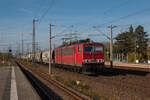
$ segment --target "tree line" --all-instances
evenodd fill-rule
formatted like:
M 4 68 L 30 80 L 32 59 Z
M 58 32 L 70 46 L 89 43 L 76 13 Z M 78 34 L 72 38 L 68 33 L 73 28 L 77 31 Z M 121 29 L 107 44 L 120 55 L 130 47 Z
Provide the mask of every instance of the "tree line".
M 147 32 L 144 31 L 144 27 L 141 25 L 138 26 L 134 29 L 132 25 L 131 24 L 128 31 L 119 33 L 115 38 L 115 39 L 113 47 L 113 53 L 115 54 L 119 54 L 128 59 L 129 62 L 134 62 L 135 60 L 136 59 L 140 61 L 140 62 L 144 62 L 148 60 L 149 58 L 150 60 L 149 52 L 148 43 L 149 45 L 149 40 L 148 36 L 149 36 Z

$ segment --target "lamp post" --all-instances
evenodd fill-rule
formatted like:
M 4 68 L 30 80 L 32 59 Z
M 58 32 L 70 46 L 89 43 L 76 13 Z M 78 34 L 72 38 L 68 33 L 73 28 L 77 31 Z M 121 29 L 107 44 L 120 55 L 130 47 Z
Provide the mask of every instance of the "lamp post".
M 136 41 L 135 39 L 135 46 L 134 59 L 135 63 L 139 63 L 136 61 L 136 54 L 137 50 L 136 49 L 140 47 L 136 44 L 137 39 Z

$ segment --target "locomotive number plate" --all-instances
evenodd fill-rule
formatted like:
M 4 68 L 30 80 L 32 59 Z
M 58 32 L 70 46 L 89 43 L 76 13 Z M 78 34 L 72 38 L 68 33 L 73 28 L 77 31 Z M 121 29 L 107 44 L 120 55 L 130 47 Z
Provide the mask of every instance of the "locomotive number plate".
M 97 62 L 97 60 L 96 59 L 92 59 L 91 62 Z

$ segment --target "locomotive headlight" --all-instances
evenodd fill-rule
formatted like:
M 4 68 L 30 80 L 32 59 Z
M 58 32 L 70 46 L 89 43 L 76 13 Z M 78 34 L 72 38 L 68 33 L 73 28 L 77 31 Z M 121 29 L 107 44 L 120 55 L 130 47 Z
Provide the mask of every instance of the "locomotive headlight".
M 105 61 L 102 59 L 98 59 L 97 62 L 102 63 Z
M 84 60 L 82 61 L 86 63 L 87 61 L 88 60 Z
M 101 60 L 102 64 L 104 61 L 102 58 Z
M 91 62 L 89 61 L 91 60 L 86 60 L 88 59 L 82 61 L 85 63 Z
M 100 59 L 100 64 L 102 61 L 102 59 Z

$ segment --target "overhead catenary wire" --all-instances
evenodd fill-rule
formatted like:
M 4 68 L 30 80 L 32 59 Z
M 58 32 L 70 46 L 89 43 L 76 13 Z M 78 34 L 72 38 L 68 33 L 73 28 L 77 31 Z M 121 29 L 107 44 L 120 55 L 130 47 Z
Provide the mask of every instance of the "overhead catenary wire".
M 125 16 L 123 16 L 117 19 L 109 21 L 105 23 L 101 24 L 98 26 L 96 27 L 100 27 L 104 25 L 112 23 L 117 22 L 121 20 L 126 19 L 133 16 L 140 14 L 145 12 L 150 11 L 150 8 L 148 8 L 141 10 L 127 15 Z
M 38 12 L 34 14 L 34 18 L 33 19 L 39 18 L 40 13 L 44 7 L 47 0 L 45 0 L 45 2 L 40 3 Z
M 117 5 L 113 6 L 110 8 L 104 11 L 103 13 L 106 14 L 116 8 L 122 7 L 123 6 L 129 3 L 129 1 L 132 1 L 130 0 L 125 0 L 125 1 Z
M 99 32 L 103 34 L 101 35 L 103 35 L 108 39 L 110 40 L 110 37 L 108 36 L 103 32 L 95 26 L 92 27 L 94 28 Z
M 48 12 L 53 6 L 55 4 L 55 0 L 51 0 L 51 1 L 48 7 L 41 15 L 38 19 L 39 23 L 41 22 L 44 17 L 45 17 Z
M 40 6 L 38 12 L 33 15 L 33 19 L 39 19 L 40 15 L 40 13 L 42 10 L 43 7 L 44 9 L 44 4 L 45 4 L 46 0 L 45 1 L 45 2 L 41 3 L 40 2 Z M 22 31 L 26 26 L 30 26 L 31 22 L 30 20 L 29 22 L 22 25 Z
M 64 34 L 67 30 L 71 29 L 69 28 L 73 26 L 72 25 L 66 28 L 62 31 L 52 36 L 52 38 L 59 37 L 59 36 L 63 36 L 64 35 L 63 32 Z M 65 35 L 66 35 L 66 34 L 65 33 Z
M 43 11 L 43 12 L 40 16 L 40 14 L 42 10 L 42 7 L 43 9 L 46 2 L 47 1 L 45 0 L 46 1 L 42 3 L 42 5 L 41 3 L 38 11 L 35 15 L 34 13 L 33 19 L 37 19 L 39 21 L 39 25 L 40 23 L 45 16 L 48 12 L 53 6 L 55 2 L 55 0 L 48 0 L 51 2 L 47 4 L 49 4 L 49 6 L 45 9 L 47 10 Z M 29 26 L 30 24 L 30 20 L 29 23 L 28 23 L 21 25 L 23 26 L 22 30 L 23 28 L 24 30 L 25 26 Z

